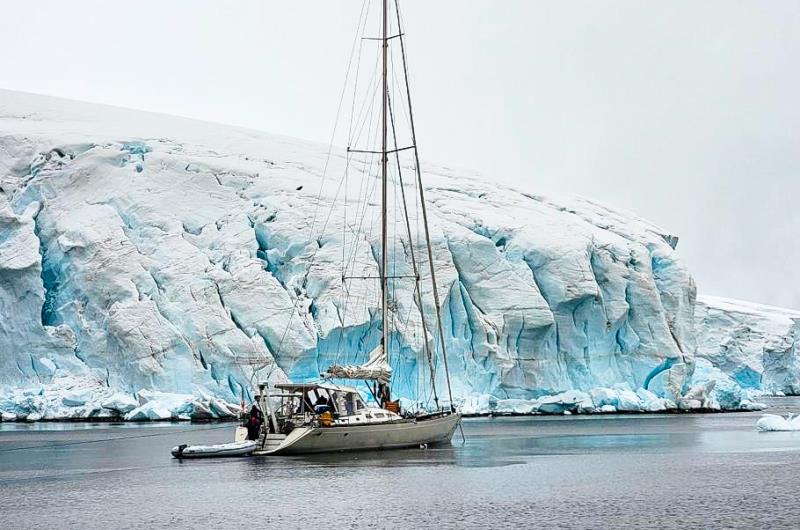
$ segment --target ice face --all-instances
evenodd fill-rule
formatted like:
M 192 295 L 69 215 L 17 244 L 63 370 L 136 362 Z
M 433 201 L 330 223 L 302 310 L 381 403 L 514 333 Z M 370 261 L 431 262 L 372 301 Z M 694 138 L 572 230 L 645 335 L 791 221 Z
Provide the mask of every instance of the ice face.
M 379 243 L 375 231 L 353 246 L 358 219 L 375 219 L 378 205 L 368 202 L 354 208 L 358 194 L 330 183 L 346 169 L 344 160 L 316 144 L 223 126 L 0 90 L 0 369 L 0 410 L 22 416 L 123 414 L 133 419 L 226 415 L 226 404 L 250 399 L 253 380 L 315 379 L 331 364 L 359 363 L 379 343 L 378 291 L 369 279 L 342 283 L 344 247 L 350 276 L 377 276 Z M 469 178 L 457 171 L 425 166 L 434 265 L 438 276 L 445 340 L 456 400 L 477 411 L 575 412 L 675 408 L 692 385 L 696 346 L 695 285 L 675 251 L 676 237 L 638 217 L 583 199 L 542 197 Z M 417 374 L 428 370 L 420 359 L 425 337 L 410 282 L 393 280 L 391 352 L 394 396 L 415 399 Z M 419 244 L 397 240 L 389 253 L 395 275 L 412 275 L 409 252 L 428 258 Z M 423 261 L 423 310 L 429 330 L 435 330 L 432 287 Z M 782 356 L 758 366 L 788 389 Z M 727 374 L 725 354 L 709 360 Z M 698 389 L 689 408 L 710 398 Z M 439 365 L 439 392 L 445 393 Z M 731 376 L 741 386 L 748 377 Z
M 46 310 L 46 293 L 39 249 L 36 220 L 41 208 L 38 202 L 29 203 L 18 216 L 14 213 L 5 196 L 0 195 L 0 315 L 0 343 L 2 347 L 0 358 L 0 387 L 18 387 L 33 382 L 48 382 L 59 368 L 71 373 L 85 373 L 86 366 L 75 357 L 76 342 L 74 334 L 70 328 L 50 322 Z
M 800 393 L 800 312 L 717 297 L 704 296 L 698 300 L 696 308 L 696 321 L 698 342 L 697 356 L 704 359 L 723 373 L 738 386 L 745 390 L 792 394 Z

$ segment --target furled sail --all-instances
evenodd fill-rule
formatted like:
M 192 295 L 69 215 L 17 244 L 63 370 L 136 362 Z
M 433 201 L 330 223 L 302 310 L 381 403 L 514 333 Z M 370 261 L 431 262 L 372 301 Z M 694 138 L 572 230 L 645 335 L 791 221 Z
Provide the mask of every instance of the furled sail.
M 361 365 L 338 365 L 333 364 L 323 376 L 348 379 L 375 380 L 384 383 L 388 383 L 391 378 L 392 369 L 388 362 L 387 356 L 385 351 L 383 345 L 378 345 L 370 354 L 368 361 Z

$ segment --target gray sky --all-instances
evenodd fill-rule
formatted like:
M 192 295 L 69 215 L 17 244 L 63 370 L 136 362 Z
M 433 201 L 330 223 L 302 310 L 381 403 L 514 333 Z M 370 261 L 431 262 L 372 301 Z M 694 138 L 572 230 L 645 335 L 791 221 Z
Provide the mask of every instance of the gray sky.
M 800 1 L 532 1 L 405 0 L 403 6 L 422 159 L 478 170 L 490 179 L 532 191 L 580 194 L 634 211 L 681 236 L 678 249 L 696 277 L 700 292 L 800 308 L 800 67 Z M 0 1 L 0 87 L 194 117 L 328 142 L 362 0 L 288 1 Z

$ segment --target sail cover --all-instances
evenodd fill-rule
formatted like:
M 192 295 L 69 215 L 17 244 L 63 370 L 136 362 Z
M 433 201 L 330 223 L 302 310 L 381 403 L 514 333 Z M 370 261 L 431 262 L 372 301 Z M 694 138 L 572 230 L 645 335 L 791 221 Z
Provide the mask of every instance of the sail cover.
M 384 383 L 388 383 L 391 378 L 392 369 L 388 361 L 383 345 L 378 345 L 370 354 L 368 361 L 361 365 L 334 365 L 330 367 L 324 375 L 330 377 L 349 379 L 374 380 Z

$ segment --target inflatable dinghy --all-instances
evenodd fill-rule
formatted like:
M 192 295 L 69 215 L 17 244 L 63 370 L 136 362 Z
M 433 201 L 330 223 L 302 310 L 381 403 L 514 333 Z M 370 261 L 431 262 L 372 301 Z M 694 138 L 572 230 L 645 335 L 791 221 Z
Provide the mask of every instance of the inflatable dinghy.
M 190 458 L 208 458 L 227 457 L 248 456 L 255 450 L 257 441 L 245 440 L 243 441 L 214 445 L 189 445 L 185 444 L 174 447 L 171 452 L 172 456 L 179 459 Z

